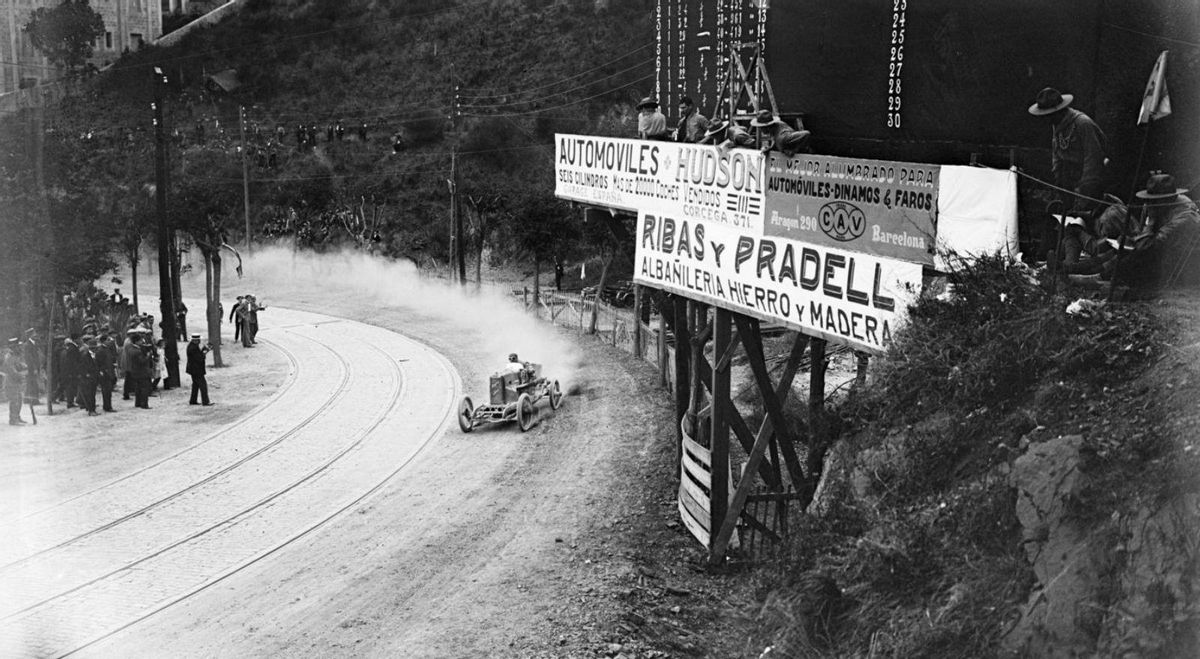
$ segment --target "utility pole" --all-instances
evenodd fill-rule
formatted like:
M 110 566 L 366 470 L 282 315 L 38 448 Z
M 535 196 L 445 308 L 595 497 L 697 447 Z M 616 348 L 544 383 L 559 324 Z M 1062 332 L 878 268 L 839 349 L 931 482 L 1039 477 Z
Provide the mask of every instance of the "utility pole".
M 180 381 L 178 364 L 179 360 L 177 344 L 178 337 L 174 304 L 175 292 L 171 275 L 172 270 L 169 245 L 170 236 L 167 217 L 166 142 L 164 131 L 162 87 L 167 80 L 160 67 L 153 67 L 153 103 L 156 152 L 155 165 L 158 246 L 161 325 L 167 376 L 164 387 L 180 387 Z
M 452 282 L 456 272 L 455 264 L 457 252 L 458 235 L 457 230 L 458 225 L 456 209 L 457 193 L 457 171 L 456 166 L 457 144 L 452 147 L 450 177 L 448 184 L 450 195 L 450 241 L 449 252 L 450 278 Z
M 458 282 L 465 287 L 467 281 L 466 276 L 464 234 L 463 220 L 459 202 L 458 190 L 459 186 L 457 162 L 459 120 L 461 116 L 460 107 L 459 88 L 456 84 L 451 110 L 452 134 L 453 144 L 451 156 L 451 170 L 449 183 L 451 198 L 450 216 L 451 220 L 451 248 L 450 252 L 451 272 L 452 280 L 457 269 Z
M 46 374 L 47 380 L 46 394 L 47 415 L 54 415 L 53 402 L 56 383 L 51 358 L 54 351 L 53 326 L 55 311 L 57 304 L 57 294 L 52 262 L 43 261 L 38 268 L 38 280 L 41 281 L 47 268 L 51 270 L 49 274 L 50 285 L 46 340 L 44 345 L 45 353 L 41 366 Z M 44 103 L 38 102 L 32 106 L 30 117 L 31 136 L 34 142 L 35 179 L 38 213 L 42 214 L 42 219 L 48 220 L 48 208 L 45 190 L 44 163 Z M 36 295 L 40 297 L 43 291 L 37 290 Z M 40 237 L 45 240 L 44 234 Z M 30 402 L 31 413 L 33 408 Z
M 251 240 L 250 207 L 247 156 L 247 146 L 246 139 L 244 106 L 239 105 L 239 121 L 241 141 L 243 184 L 244 210 L 245 230 L 245 248 L 249 256 Z

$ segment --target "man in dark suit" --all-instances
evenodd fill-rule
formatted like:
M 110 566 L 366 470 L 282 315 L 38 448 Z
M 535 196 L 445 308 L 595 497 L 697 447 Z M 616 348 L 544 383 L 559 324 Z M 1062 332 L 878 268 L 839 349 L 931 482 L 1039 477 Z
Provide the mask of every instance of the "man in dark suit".
M 209 350 L 209 345 L 200 346 L 200 334 L 194 332 L 187 347 L 187 359 L 186 372 L 191 376 L 192 384 L 192 390 L 189 404 L 197 405 L 197 394 L 199 393 L 204 406 L 212 405 L 209 399 L 206 377 L 206 369 L 205 365 L 206 355 Z
M 229 318 L 229 322 L 234 324 L 235 330 L 235 342 L 239 341 L 242 329 L 242 324 L 240 320 L 240 310 L 243 304 L 244 296 L 238 296 L 235 304 L 231 310 Z
M 148 402 L 151 386 L 151 381 L 153 370 L 153 360 L 150 347 L 144 334 L 138 333 L 133 340 L 137 349 L 130 357 L 130 372 L 134 380 L 135 394 L 135 408 L 150 409 Z
M 94 356 L 99 373 L 99 381 L 103 410 L 107 412 L 114 412 L 112 405 L 112 394 L 117 378 L 117 357 L 115 344 L 106 330 L 102 330 L 100 340 L 94 352 Z
M 79 366 L 79 347 L 71 337 L 67 337 L 60 348 L 60 393 L 68 408 L 72 408 L 76 406 L 78 396 L 77 377 Z
M 94 350 L 99 346 L 95 336 L 88 335 L 83 338 L 78 351 L 78 381 L 79 401 L 82 407 L 87 410 L 89 416 L 95 416 L 99 414 L 96 410 L 96 391 L 100 376 L 99 367 L 95 358 Z

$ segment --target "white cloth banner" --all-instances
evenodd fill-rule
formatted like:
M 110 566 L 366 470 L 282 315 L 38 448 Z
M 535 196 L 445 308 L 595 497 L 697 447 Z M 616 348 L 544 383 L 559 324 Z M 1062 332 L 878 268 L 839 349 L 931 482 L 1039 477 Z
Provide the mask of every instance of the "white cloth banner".
M 935 261 L 935 268 L 947 269 L 945 253 L 966 257 L 999 253 L 1014 259 L 1018 253 L 1016 175 L 1014 171 L 965 166 L 941 166 L 939 179 L 937 240 L 939 249 Z

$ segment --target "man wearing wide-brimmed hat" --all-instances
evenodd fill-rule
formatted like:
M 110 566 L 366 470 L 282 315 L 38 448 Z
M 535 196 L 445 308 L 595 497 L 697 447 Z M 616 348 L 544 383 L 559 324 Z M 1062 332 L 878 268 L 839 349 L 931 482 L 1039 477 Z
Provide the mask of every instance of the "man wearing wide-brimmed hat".
M 1105 135 L 1098 126 L 1088 115 L 1071 107 L 1074 97 L 1070 94 L 1062 94 L 1056 89 L 1048 87 L 1041 90 L 1028 110 L 1031 115 L 1044 118 L 1052 127 L 1051 155 L 1052 159 L 1052 184 L 1074 193 L 1063 200 L 1069 216 L 1089 217 L 1098 205 L 1093 199 L 1099 199 L 1103 191 L 1105 158 Z
M 657 101 L 651 97 L 645 97 L 637 104 L 636 108 L 639 112 L 638 123 L 638 134 L 641 139 L 664 140 L 668 138 L 669 133 L 664 115 L 658 109 L 659 105 Z
M 719 119 L 712 122 L 700 143 L 717 145 L 720 149 L 727 149 L 735 147 L 753 147 L 755 143 L 754 138 L 741 126 L 723 119 Z
M 770 142 L 764 146 L 763 151 L 767 152 L 773 150 L 778 151 L 789 158 L 798 153 L 808 153 L 812 151 L 809 145 L 811 138 L 811 132 L 807 130 L 796 130 L 769 110 L 759 110 L 751 121 L 751 127 L 758 128 L 769 138 Z
M 1185 195 L 1188 189 L 1178 188 L 1172 175 L 1161 172 L 1152 172 L 1144 189 L 1135 194 L 1146 203 L 1146 219 L 1141 231 L 1133 240 L 1134 252 L 1121 266 L 1120 278 L 1130 284 L 1171 286 L 1177 284 L 1200 284 L 1200 211 L 1195 203 Z

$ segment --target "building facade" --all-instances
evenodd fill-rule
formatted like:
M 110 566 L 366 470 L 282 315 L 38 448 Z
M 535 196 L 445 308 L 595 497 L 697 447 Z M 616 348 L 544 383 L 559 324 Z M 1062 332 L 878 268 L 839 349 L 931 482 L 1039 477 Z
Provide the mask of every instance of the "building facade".
M 123 52 L 135 50 L 154 41 L 162 34 L 164 12 L 187 10 L 187 0 L 90 0 L 91 7 L 99 13 L 104 21 L 105 31 L 95 42 L 92 63 L 99 68 L 119 58 Z M 0 94 L 34 86 L 41 82 L 59 77 L 59 72 L 33 47 L 23 29 L 35 8 L 56 6 L 62 0 L 0 0 L 0 71 Z

